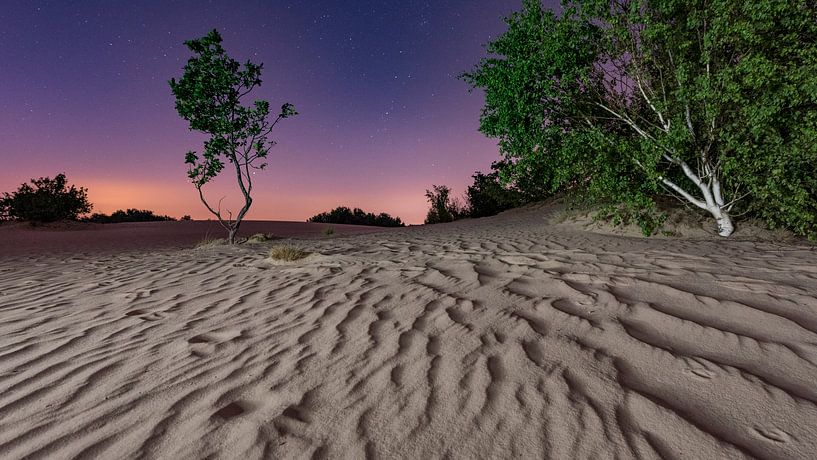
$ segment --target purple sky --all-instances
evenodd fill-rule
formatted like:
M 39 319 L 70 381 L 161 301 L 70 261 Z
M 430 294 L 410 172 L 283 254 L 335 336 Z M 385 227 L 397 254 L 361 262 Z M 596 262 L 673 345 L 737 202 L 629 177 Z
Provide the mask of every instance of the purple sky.
M 190 54 L 182 42 L 217 28 L 222 34 L 227 52 L 240 61 L 264 62 L 263 85 L 250 96 L 269 100 L 273 107 L 292 102 L 301 115 L 281 123 L 272 134 L 278 145 L 270 152 L 270 168 L 256 176 L 255 201 L 247 219 L 300 220 L 342 204 L 399 216 L 409 223 L 422 223 L 427 207 L 423 191 L 433 184 L 449 184 L 459 196 L 475 170 L 486 170 L 498 156 L 496 142 L 477 132 L 483 93 L 469 94 L 467 85 L 455 77 L 485 57 L 484 45 L 506 29 L 501 18 L 521 7 L 521 0 L 241 1 L 10 1 L 0 12 L 0 191 L 11 191 L 28 178 L 66 173 L 70 182 L 87 187 L 96 212 L 132 207 L 151 209 L 162 214 L 210 217 L 187 180 L 183 156 L 188 149 L 201 150 L 201 135 L 189 132 L 186 123 L 177 116 L 167 80 L 179 77 Z M 215 201 L 226 194 L 229 207 L 235 208 L 237 193 L 234 182 L 224 179 L 205 189 Z

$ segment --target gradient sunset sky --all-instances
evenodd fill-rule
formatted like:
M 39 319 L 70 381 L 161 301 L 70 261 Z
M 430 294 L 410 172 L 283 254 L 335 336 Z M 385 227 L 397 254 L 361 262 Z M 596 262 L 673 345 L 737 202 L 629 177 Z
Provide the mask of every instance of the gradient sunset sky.
M 176 216 L 210 217 L 186 177 L 185 151 L 201 149 L 202 135 L 190 132 L 176 112 L 167 80 L 182 76 L 182 67 L 191 55 L 182 41 L 203 36 L 214 27 L 221 32 L 227 52 L 240 61 L 264 62 L 263 85 L 250 96 L 269 100 L 274 108 L 291 101 L 301 115 L 281 122 L 271 136 L 279 143 L 271 150 L 269 168 L 255 176 L 255 200 L 247 220 L 299 220 L 343 204 L 399 216 L 408 223 L 422 223 L 427 207 L 423 192 L 433 184 L 449 184 L 459 196 L 477 169 L 485 171 L 498 156 L 496 142 L 476 131 L 484 96 L 456 78 L 485 56 L 484 45 L 506 29 L 501 18 L 521 8 L 521 0 L 347 1 L 338 0 L 200 1 L 54 1 L 6 2 L 0 12 L 0 191 L 11 191 L 29 178 L 66 173 L 70 182 L 87 187 L 96 213 L 134 207 Z M 213 201 L 226 194 L 228 207 L 236 208 L 238 193 L 234 182 L 226 179 L 204 189 Z

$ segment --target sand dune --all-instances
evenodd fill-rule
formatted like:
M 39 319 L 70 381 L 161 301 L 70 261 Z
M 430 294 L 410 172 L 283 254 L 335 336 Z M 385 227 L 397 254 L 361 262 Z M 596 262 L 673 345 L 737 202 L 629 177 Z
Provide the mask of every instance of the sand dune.
M 491 218 L 374 234 L 296 241 L 316 254 L 292 264 L 274 265 L 264 260 L 268 245 L 93 255 L 22 254 L 0 260 L 0 458 L 413 458 L 815 458 L 817 444 L 817 271 L 814 247 L 747 242 L 656 240 L 574 232 L 548 224 L 549 209 L 526 209 Z
M 92 254 L 131 251 L 146 251 L 194 246 L 205 238 L 226 238 L 226 232 L 217 221 L 193 221 L 163 222 L 150 222 L 109 224 L 79 223 L 61 223 L 35 227 L 22 223 L 6 223 L 0 226 L 0 258 L 41 253 L 83 253 Z M 248 237 L 257 233 L 270 233 L 278 237 L 294 237 L 305 238 L 322 236 L 325 229 L 331 227 L 336 235 L 382 232 L 392 230 L 387 228 L 348 225 L 296 222 L 257 221 L 244 221 L 240 228 L 239 237 Z

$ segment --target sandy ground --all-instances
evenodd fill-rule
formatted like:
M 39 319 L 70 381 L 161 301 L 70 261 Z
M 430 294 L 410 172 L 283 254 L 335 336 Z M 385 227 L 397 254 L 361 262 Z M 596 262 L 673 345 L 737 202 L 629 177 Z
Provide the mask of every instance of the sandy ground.
M 123 223 L 118 224 L 60 223 L 34 227 L 24 223 L 5 223 L 0 226 L 0 258 L 41 253 L 84 253 L 88 254 L 193 247 L 206 238 L 226 238 L 226 232 L 217 221 L 173 221 L 165 222 Z M 312 238 L 322 236 L 325 229 L 331 227 L 337 235 L 380 232 L 391 230 L 376 227 L 298 222 L 243 221 L 240 227 L 239 237 L 247 237 L 257 233 L 271 233 L 277 237 L 289 237 Z
M 364 235 L 299 240 L 295 243 L 316 254 L 286 266 L 264 261 L 270 243 L 228 248 L 134 251 L 104 255 L 31 253 L 0 259 L 0 456 L 4 458 L 441 458 L 759 458 L 814 459 L 817 448 L 817 256 L 814 247 L 740 241 L 648 239 L 596 234 L 548 224 L 553 210 L 528 209 L 490 218 Z

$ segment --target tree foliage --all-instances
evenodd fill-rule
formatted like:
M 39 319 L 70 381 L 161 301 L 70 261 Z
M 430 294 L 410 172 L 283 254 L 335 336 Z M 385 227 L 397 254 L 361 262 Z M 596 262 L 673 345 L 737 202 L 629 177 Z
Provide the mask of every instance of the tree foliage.
M 176 100 L 175 107 L 180 116 L 189 123 L 189 128 L 208 135 L 203 152 L 189 151 L 184 158 L 189 167 L 188 176 L 198 192 L 202 202 L 228 232 L 229 243 L 233 244 L 240 224 L 252 203 L 253 176 L 256 170 L 264 169 L 267 165 L 265 161 L 274 142 L 268 136 L 280 120 L 297 115 L 293 105 L 284 103 L 277 117 L 270 122 L 270 102 L 263 100 L 255 100 L 250 107 L 242 104 L 242 99 L 262 83 L 260 78 L 263 65 L 248 61 L 242 66 L 239 62 L 227 55 L 221 44 L 223 39 L 217 31 L 213 30 L 203 38 L 186 41 L 185 45 L 194 53 L 185 66 L 183 75 L 178 81 L 171 79 L 169 83 Z M 244 204 L 234 219 L 230 210 L 224 217 L 220 204 L 214 208 L 205 198 L 202 188 L 219 174 L 225 167 L 225 161 L 233 166 L 238 186 L 244 199 Z
M 491 216 L 511 208 L 518 207 L 530 200 L 516 187 L 503 184 L 500 175 L 500 170 L 505 164 L 495 162 L 492 166 L 492 172 L 486 174 L 478 171 L 472 176 L 474 182 L 466 189 L 466 210 L 469 217 L 475 218 Z
M 399 217 L 393 217 L 386 213 L 375 214 L 370 212 L 366 212 L 359 208 L 350 209 L 350 208 L 341 206 L 330 211 L 318 214 L 308 219 L 308 222 L 343 224 L 390 227 L 403 227 L 404 224 Z
M 425 224 L 433 224 L 451 222 L 468 216 L 466 208 L 459 200 L 455 199 L 450 196 L 451 191 L 449 187 L 444 185 L 432 185 L 432 190 L 426 190 L 426 197 L 430 205 L 430 207 L 425 220 Z
M 18 190 L 9 194 L 4 192 L 0 204 L 0 215 L 7 219 L 12 219 L 44 223 L 62 220 L 75 220 L 82 214 L 90 212 L 93 205 L 88 201 L 86 188 L 78 188 L 72 184 L 69 188 L 65 173 L 60 173 L 53 178 L 45 177 L 30 180 L 31 184 L 25 183 L 21 184 Z
M 499 139 L 500 150 L 508 161 L 505 180 L 532 176 L 550 192 L 581 185 L 580 191 L 589 199 L 610 203 L 624 202 L 641 209 L 651 207 L 656 194 L 667 194 L 709 212 L 717 221 L 720 234 L 727 236 L 732 230 L 731 214 L 738 210 L 764 217 L 772 225 L 784 225 L 799 233 L 814 235 L 817 228 L 816 146 L 813 139 L 817 131 L 817 12 L 806 0 L 756 2 L 656 0 L 584 0 L 564 2 L 561 16 L 544 9 L 538 0 L 524 0 L 523 9 L 507 18 L 508 30 L 487 47 L 491 55 L 463 77 L 472 87 L 486 89 L 486 101 L 480 121 L 481 132 Z

